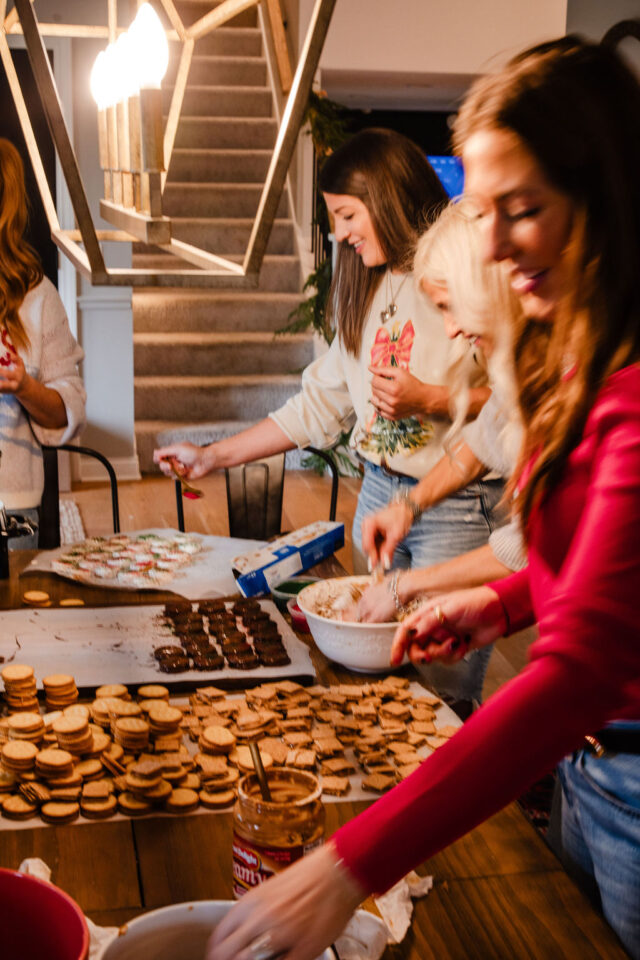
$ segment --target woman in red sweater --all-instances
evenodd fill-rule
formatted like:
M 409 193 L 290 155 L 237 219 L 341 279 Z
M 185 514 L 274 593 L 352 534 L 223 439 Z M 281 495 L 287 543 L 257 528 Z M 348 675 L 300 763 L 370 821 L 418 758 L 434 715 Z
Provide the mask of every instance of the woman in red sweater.
M 523 304 L 526 320 L 514 333 L 514 353 L 525 439 L 513 483 L 529 549 L 529 568 L 494 584 L 442 596 L 425 604 L 398 629 L 391 657 L 398 663 L 406 649 L 414 662 L 455 658 L 537 620 L 541 637 L 531 648 L 528 666 L 477 711 L 452 740 L 427 759 L 418 771 L 337 832 L 326 846 L 245 897 L 213 935 L 210 960 L 255 960 L 272 956 L 310 960 L 338 934 L 364 895 L 385 890 L 409 870 L 496 812 L 562 759 L 562 842 L 575 867 L 597 884 L 605 914 L 632 956 L 640 957 L 640 633 L 638 618 L 640 577 L 640 86 L 613 51 L 569 37 L 526 51 L 499 73 L 476 82 L 457 120 L 456 145 L 465 163 L 467 193 L 475 198 L 486 235 L 487 254 L 504 265 Z M 596 739 L 598 756 L 584 749 L 587 735 Z

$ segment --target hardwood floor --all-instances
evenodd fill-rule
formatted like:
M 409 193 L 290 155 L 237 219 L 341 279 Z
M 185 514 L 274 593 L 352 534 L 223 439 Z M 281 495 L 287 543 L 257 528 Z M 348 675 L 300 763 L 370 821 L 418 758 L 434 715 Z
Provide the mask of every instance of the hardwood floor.
M 152 527 L 177 527 L 174 482 L 162 477 L 146 476 L 140 481 L 119 483 L 121 527 L 124 531 Z M 285 483 L 283 510 L 283 529 L 292 530 L 329 515 L 330 480 L 308 471 L 287 471 Z M 185 525 L 187 530 L 205 534 L 228 535 L 225 479 L 223 474 L 214 474 L 199 481 L 197 485 L 204 491 L 204 497 L 197 501 L 184 500 Z M 485 698 L 521 670 L 526 661 L 526 653 L 532 638 L 532 631 L 526 631 L 496 644 L 488 669 L 484 687 Z M 106 484 L 93 483 L 76 485 L 70 493 L 63 495 L 77 502 L 87 535 L 106 535 L 111 533 L 111 513 L 109 492 Z M 351 524 L 361 481 L 352 478 L 340 478 L 337 519 L 345 524 L 345 547 L 336 555 L 347 571 L 352 573 L 351 544 Z

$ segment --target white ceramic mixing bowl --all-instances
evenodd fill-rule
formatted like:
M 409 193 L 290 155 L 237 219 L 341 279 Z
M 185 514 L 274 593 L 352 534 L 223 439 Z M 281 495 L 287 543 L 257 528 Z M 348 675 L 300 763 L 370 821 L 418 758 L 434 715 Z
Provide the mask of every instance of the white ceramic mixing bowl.
M 320 650 L 330 659 L 356 672 L 382 673 L 391 671 L 390 654 L 393 637 L 398 626 L 398 622 L 380 623 L 347 622 L 340 619 L 323 616 L 317 612 L 319 604 L 349 596 L 351 585 L 361 587 L 371 582 L 370 577 L 354 576 L 321 581 L 306 587 L 298 595 L 298 605 L 305 615 L 313 638 Z
M 234 905 L 234 901 L 195 901 L 168 906 L 143 914 L 126 924 L 117 938 L 112 941 L 101 956 L 99 960 L 203 960 L 207 942 L 214 928 Z M 328 948 L 318 960 L 335 960 L 335 954 Z

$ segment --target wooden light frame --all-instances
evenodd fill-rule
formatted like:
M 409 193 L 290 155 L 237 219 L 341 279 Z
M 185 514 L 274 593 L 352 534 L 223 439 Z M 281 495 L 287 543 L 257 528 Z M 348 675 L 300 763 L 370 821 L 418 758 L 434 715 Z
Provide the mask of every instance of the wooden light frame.
M 278 56 L 278 66 L 283 92 L 289 91 L 247 249 L 241 264 L 173 238 L 156 246 L 197 268 L 184 270 L 107 267 L 100 242 L 134 242 L 140 238 L 145 215 L 119 205 L 109 212 L 109 220 L 121 229 L 96 230 L 44 43 L 44 36 L 116 39 L 117 0 L 108 0 L 108 25 L 39 24 L 30 0 L 15 0 L 15 8 L 6 16 L 6 0 L 0 0 L 0 53 L 24 135 L 54 243 L 94 285 L 162 287 L 256 287 L 267 244 L 285 183 L 307 102 L 336 0 L 316 0 L 295 74 L 291 77 L 288 59 Z M 169 39 L 182 42 L 182 50 L 164 135 L 165 164 L 168 169 L 174 145 L 195 42 L 242 11 L 259 4 L 265 5 L 265 21 L 270 22 L 273 47 L 282 54 L 285 44 L 277 0 L 225 0 L 187 28 L 182 22 L 172 0 L 159 0 L 174 30 L 166 32 Z M 7 39 L 11 33 L 22 33 L 39 93 L 72 202 L 77 230 L 61 229 Z M 160 175 L 163 191 L 166 180 L 166 171 Z M 154 243 L 153 233 L 141 234 Z

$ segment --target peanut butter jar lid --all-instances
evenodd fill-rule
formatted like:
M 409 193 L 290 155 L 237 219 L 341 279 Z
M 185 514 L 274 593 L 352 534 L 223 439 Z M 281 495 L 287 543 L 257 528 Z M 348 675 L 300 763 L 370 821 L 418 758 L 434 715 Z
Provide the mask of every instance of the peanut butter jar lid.
M 287 807 L 303 807 L 321 798 L 321 786 L 317 777 L 309 772 L 281 767 L 266 770 L 267 781 L 272 795 L 272 801 L 263 800 L 258 779 L 255 773 L 248 773 L 239 781 L 238 790 L 238 796 L 241 801 L 258 802 L 263 809 L 280 810 Z

